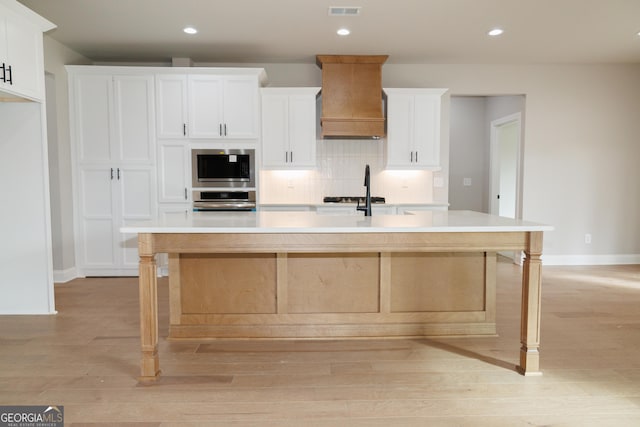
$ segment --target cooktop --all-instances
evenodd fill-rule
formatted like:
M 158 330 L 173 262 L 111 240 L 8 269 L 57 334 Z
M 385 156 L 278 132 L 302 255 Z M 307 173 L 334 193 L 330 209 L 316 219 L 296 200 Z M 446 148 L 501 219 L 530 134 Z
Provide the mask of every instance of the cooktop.
M 356 203 L 365 204 L 365 196 L 327 196 L 323 198 L 323 203 Z M 375 197 L 371 196 L 371 203 L 381 204 L 385 203 L 385 197 Z

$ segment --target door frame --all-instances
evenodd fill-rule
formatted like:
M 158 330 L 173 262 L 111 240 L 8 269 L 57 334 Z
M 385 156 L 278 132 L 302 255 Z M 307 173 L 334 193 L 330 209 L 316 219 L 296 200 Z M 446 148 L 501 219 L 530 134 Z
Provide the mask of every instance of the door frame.
M 498 130 L 501 126 L 515 122 L 517 125 L 517 136 L 516 183 L 516 219 L 522 219 L 522 156 L 523 152 L 522 141 L 522 114 L 519 112 L 490 121 L 490 162 L 489 173 L 490 177 L 489 184 L 489 211 L 491 214 L 498 215 L 498 209 L 497 198 L 499 191 L 499 165 Z

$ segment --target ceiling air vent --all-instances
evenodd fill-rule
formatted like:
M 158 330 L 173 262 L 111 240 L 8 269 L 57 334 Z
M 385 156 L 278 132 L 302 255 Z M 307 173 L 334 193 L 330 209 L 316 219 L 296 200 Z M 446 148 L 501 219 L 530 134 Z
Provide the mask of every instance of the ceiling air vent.
M 329 16 L 356 16 L 360 15 L 361 11 L 361 7 L 337 7 L 333 6 L 335 7 L 329 7 L 329 13 L 328 11 Z

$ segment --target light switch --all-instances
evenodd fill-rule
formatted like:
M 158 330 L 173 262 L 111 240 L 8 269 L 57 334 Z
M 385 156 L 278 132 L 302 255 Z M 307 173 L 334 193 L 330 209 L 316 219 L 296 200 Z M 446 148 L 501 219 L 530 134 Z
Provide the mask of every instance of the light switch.
M 470 178 L 464 178 L 463 181 L 463 186 L 471 186 L 472 184 L 472 179 Z
M 433 180 L 433 187 L 437 188 L 441 188 L 444 187 L 444 181 L 442 177 L 434 177 Z

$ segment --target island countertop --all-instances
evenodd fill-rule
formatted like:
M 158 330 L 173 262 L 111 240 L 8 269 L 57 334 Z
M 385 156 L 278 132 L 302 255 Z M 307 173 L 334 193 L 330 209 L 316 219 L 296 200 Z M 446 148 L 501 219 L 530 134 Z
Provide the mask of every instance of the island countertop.
M 120 231 L 124 233 L 308 233 L 378 233 L 411 232 L 421 233 L 430 232 L 505 232 L 532 231 L 549 231 L 554 228 L 544 224 L 508 218 L 471 211 L 417 211 L 404 215 L 376 215 L 369 217 L 350 215 L 325 215 L 314 212 L 195 212 L 152 221 L 143 222 L 121 227 Z

